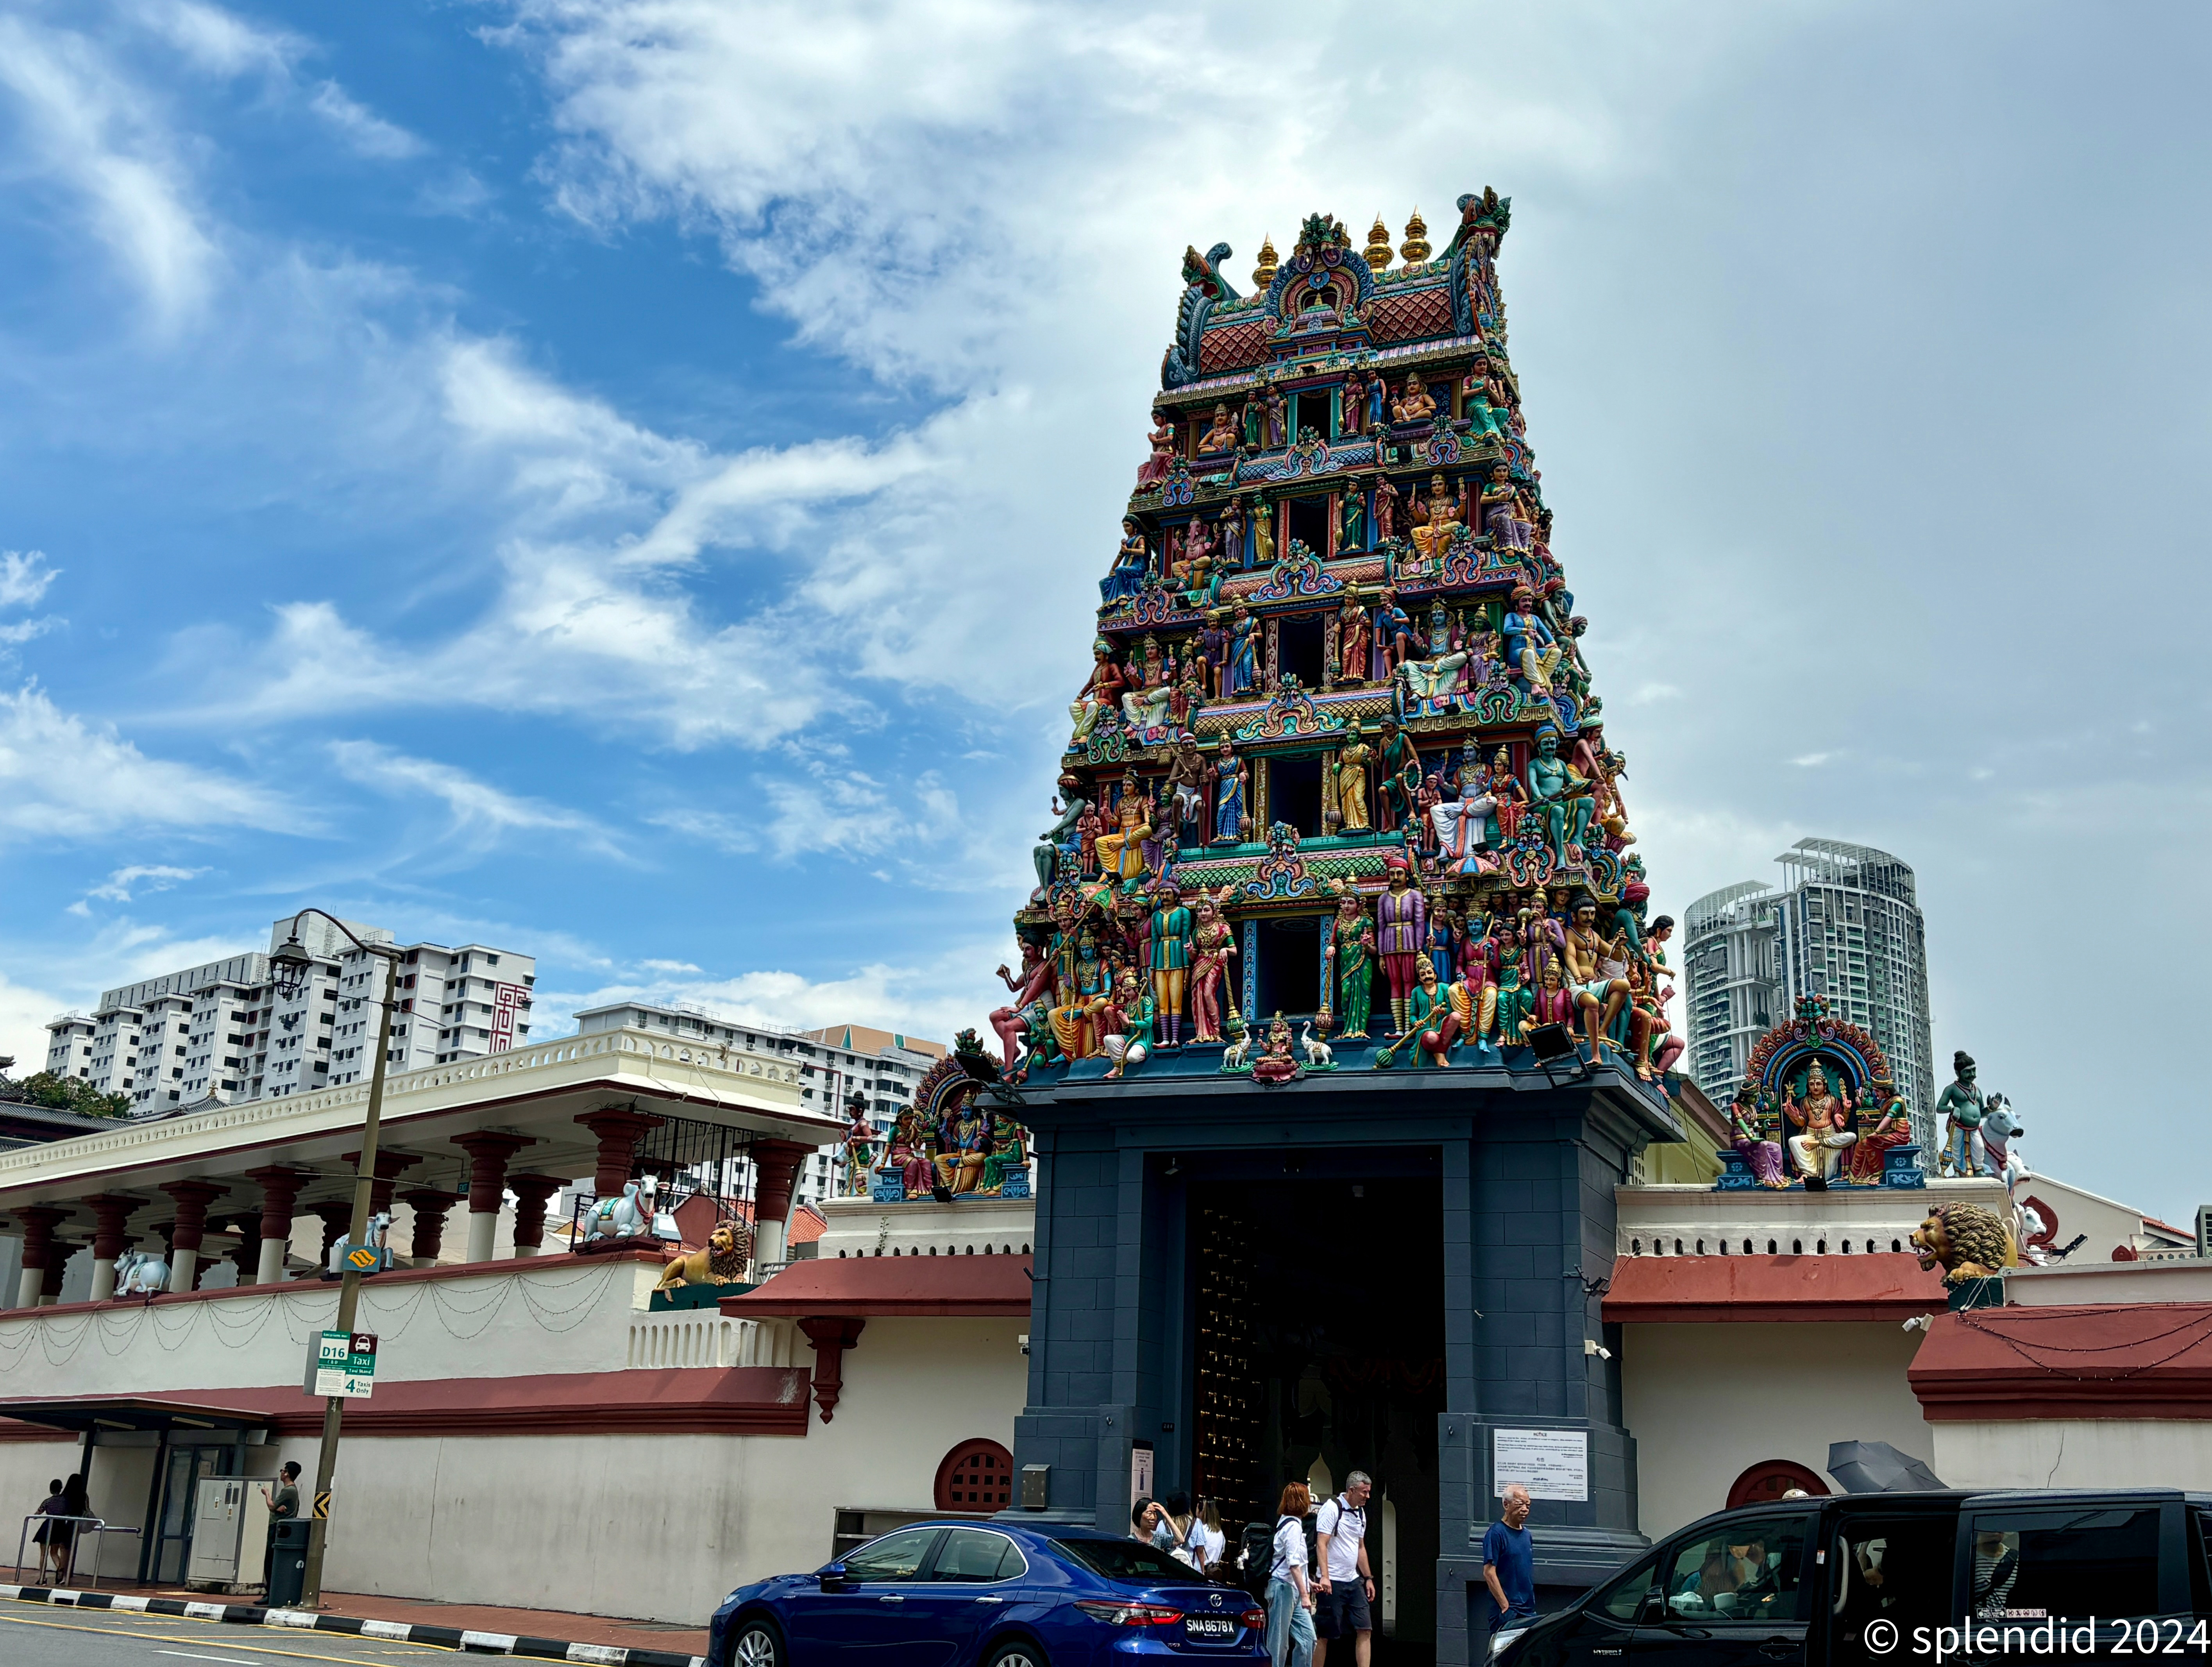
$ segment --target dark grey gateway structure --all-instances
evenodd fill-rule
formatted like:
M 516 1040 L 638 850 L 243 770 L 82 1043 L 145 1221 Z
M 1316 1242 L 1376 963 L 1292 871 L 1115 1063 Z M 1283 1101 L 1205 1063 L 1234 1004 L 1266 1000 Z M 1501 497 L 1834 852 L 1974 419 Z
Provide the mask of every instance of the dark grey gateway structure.
M 1019 1077 L 996 1109 L 1030 1125 L 1042 1168 L 1027 1407 L 1016 1429 L 1023 1511 L 1126 1532 L 1136 1490 L 1218 1496 L 1231 1521 L 1270 1524 L 1284 1482 L 1364 1469 L 1376 1478 L 1370 1558 L 1386 1575 L 1380 1624 L 1403 1655 L 1460 1664 L 1481 1650 L 1480 1542 L 1507 1483 L 1529 1487 L 1539 1588 L 1582 1588 L 1638 1548 L 1634 1444 L 1623 1426 L 1617 1348 L 1599 1318 L 1614 1240 L 1613 1190 L 1645 1142 L 1682 1140 L 1664 1092 L 1663 921 L 1652 919 L 1620 783 L 1522 417 L 1495 266 L 1510 203 L 1471 193 L 1441 252 L 1416 216 L 1398 255 L 1379 223 L 1360 249 L 1331 216 L 1310 216 L 1286 259 L 1265 246 L 1248 295 L 1225 273 L 1226 245 L 1189 253 L 1150 444 L 1102 596 L 1059 785 L 1065 811 L 1036 849 L 1038 886 L 1016 920 L 1027 959 L 994 1025 Z

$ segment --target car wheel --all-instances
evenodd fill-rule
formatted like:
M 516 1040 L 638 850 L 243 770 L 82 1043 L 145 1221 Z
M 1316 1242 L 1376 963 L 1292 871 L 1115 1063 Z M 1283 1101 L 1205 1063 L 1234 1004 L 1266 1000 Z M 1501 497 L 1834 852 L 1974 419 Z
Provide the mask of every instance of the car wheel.
M 988 1657 L 985 1667 L 1049 1667 L 1049 1664 L 1042 1651 L 1024 1640 L 1014 1640 L 1000 1646 Z
M 727 1659 L 727 1667 L 786 1667 L 781 1639 L 772 1627 L 763 1621 L 754 1619 L 743 1624 L 732 1640 Z

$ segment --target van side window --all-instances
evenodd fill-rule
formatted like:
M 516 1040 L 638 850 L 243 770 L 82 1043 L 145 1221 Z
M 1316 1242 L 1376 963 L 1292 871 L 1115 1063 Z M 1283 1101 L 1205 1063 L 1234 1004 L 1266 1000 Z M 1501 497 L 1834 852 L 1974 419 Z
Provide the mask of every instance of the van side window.
M 1808 1519 L 1801 1517 L 1760 1518 L 1733 1524 L 1672 1548 L 1662 1573 L 1669 1618 L 1679 1621 L 1735 1620 L 1766 1623 L 1797 1616 L 1797 1593 Z
M 1644 1600 L 1650 1588 L 1656 1557 L 1656 1554 L 1642 1559 L 1594 1597 L 1589 1607 L 1624 1624 L 1635 1624 L 1642 1616 Z
M 1827 1571 L 1832 1628 L 1830 1660 L 1842 1667 L 1870 1667 L 1887 1661 L 1900 1638 L 1911 1640 L 1916 1627 L 1957 1624 L 1951 1601 L 1956 1515 L 1939 1511 L 1884 1517 L 1851 1513 L 1837 1524 L 1831 1544 Z M 1887 1638 L 1879 1627 L 1873 1644 L 1865 1640 L 1866 1627 L 1878 1621 L 1887 1623 Z
M 2069 1509 L 1975 1512 L 1972 1520 L 1972 1573 L 1967 1608 L 1978 1618 L 2133 1617 L 2159 1614 L 2159 1507 L 2092 1505 Z

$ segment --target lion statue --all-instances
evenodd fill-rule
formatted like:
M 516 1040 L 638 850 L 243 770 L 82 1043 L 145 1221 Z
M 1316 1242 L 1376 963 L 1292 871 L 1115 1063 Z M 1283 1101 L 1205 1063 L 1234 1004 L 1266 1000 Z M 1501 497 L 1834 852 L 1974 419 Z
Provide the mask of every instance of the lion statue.
M 666 1290 L 687 1284 L 732 1284 L 739 1281 L 750 1252 L 750 1235 L 741 1222 L 725 1220 L 714 1226 L 705 1248 L 680 1256 L 666 1263 L 655 1290 Z
M 1991 1276 L 2019 1263 L 2016 1248 L 2008 1225 L 1995 1213 L 1972 1203 L 1951 1202 L 1933 1207 L 1910 1241 L 1923 1270 L 1942 1266 L 1946 1285 L 1954 1285 L 1968 1279 Z

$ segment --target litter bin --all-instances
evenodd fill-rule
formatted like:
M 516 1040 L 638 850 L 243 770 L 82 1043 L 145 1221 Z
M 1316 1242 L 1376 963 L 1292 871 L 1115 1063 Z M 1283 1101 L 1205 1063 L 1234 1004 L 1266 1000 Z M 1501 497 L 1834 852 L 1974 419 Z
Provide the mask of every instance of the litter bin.
M 282 1519 L 273 1524 L 268 1556 L 266 1605 L 275 1608 L 295 1606 L 301 1600 L 311 1524 L 307 1518 Z

